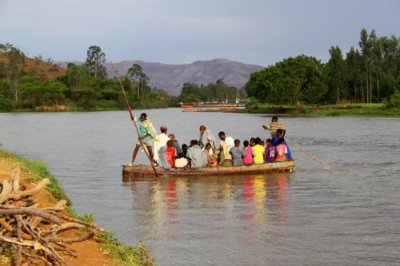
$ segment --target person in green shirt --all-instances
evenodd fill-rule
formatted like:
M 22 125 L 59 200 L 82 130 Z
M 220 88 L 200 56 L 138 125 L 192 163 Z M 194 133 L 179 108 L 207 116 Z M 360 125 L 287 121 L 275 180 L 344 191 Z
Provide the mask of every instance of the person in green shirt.
M 146 147 L 150 158 L 153 160 L 153 152 L 152 148 L 153 144 L 153 141 L 156 136 L 156 130 L 155 130 L 153 125 L 149 119 L 147 118 L 147 114 L 143 112 L 140 116 L 140 118 L 134 117 L 136 123 L 137 123 L 139 134 L 138 139 L 142 140 L 141 141 Z M 138 151 L 141 146 L 140 141 L 137 143 L 132 156 L 132 164 L 134 164 L 134 162 L 137 156 Z

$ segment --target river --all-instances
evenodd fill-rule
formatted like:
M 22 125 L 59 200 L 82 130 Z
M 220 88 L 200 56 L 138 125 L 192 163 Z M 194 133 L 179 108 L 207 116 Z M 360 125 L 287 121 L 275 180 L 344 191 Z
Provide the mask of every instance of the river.
M 133 245 L 140 241 L 149 247 L 158 265 L 398 265 L 400 258 L 400 137 L 400 118 L 332 117 L 312 118 L 281 117 L 280 121 L 288 128 L 287 139 L 301 146 L 291 147 L 296 160 L 296 170 L 292 173 L 222 177 L 158 178 L 144 178 L 122 182 L 121 165 L 129 162 L 136 134 L 126 112 L 85 112 L 80 113 L 22 113 L 0 114 L 0 141 L 4 148 L 26 157 L 47 162 L 50 170 L 58 179 L 79 213 L 94 212 L 98 224 L 115 233 L 122 242 Z M 254 136 L 267 137 L 261 125 L 270 120 L 270 116 L 260 115 L 220 113 L 196 113 L 182 112 L 178 109 L 145 110 L 155 126 L 168 125 L 170 133 L 174 133 L 181 144 L 198 137 L 198 126 L 206 124 L 215 134 L 222 130 L 232 137 L 244 140 Z M 327 171 L 309 154 L 324 161 L 333 168 Z M 137 161 L 145 163 L 145 157 L 141 152 Z

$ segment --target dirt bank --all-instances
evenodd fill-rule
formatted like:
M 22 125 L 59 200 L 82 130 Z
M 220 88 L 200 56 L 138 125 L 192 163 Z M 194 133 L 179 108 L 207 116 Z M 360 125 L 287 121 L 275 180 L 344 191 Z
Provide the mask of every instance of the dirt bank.
M 127 247 L 121 244 L 106 233 L 106 237 L 97 236 L 93 239 L 88 240 L 71 244 L 69 248 L 76 251 L 77 258 L 63 254 L 61 254 L 67 263 L 71 265 L 152 265 L 152 261 L 147 252 L 142 246 L 134 247 Z M 4 151 L 0 150 L 0 180 L 9 180 L 12 170 L 19 166 L 21 170 L 20 181 L 20 186 L 21 190 L 25 190 L 33 188 L 37 182 L 45 177 L 49 178 L 53 181 L 48 187 L 35 194 L 35 199 L 39 208 L 54 206 L 61 199 L 67 199 L 61 187 L 59 187 L 57 181 L 48 172 L 44 163 L 35 161 L 26 160 Z M 0 265 L 11 265 L 11 258 L 3 252 L 0 255 Z M 78 229 L 75 229 L 64 234 L 63 237 L 73 237 L 81 233 Z M 74 216 L 71 211 L 63 211 L 63 214 Z M 3 225 L 0 225 L 1 230 Z

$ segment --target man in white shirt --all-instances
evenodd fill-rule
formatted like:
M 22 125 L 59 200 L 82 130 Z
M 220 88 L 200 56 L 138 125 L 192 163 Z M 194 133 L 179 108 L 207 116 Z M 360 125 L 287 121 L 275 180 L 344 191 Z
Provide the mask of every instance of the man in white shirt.
M 167 142 L 169 139 L 169 137 L 167 135 L 167 126 L 164 125 L 160 127 L 160 129 L 161 133 L 155 137 L 154 142 L 154 158 L 153 156 L 154 161 L 158 162 L 159 160 L 159 149 L 160 151 L 161 147 L 165 147 Z
M 220 150 L 222 154 L 221 153 L 222 156 L 220 158 L 220 165 L 222 165 L 226 164 L 226 166 L 229 166 L 229 161 L 231 166 L 232 164 L 232 157 L 229 151 L 230 151 L 230 149 L 234 147 L 234 140 L 232 137 L 228 136 L 226 136 L 225 132 L 222 131 L 218 133 L 220 140 Z

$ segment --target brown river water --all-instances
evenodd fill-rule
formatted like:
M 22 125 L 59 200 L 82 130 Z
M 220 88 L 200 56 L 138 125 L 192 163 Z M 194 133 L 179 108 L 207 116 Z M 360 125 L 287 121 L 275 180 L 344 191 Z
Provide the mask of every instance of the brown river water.
M 222 177 L 146 178 L 123 181 L 121 164 L 129 162 L 135 142 L 135 131 L 126 112 L 79 113 L 34 113 L 0 114 L 0 141 L 4 148 L 26 157 L 46 161 L 50 170 L 58 179 L 73 202 L 74 209 L 80 213 L 95 213 L 97 223 L 114 233 L 123 243 L 134 244 L 141 240 L 151 251 L 158 265 L 400 265 L 400 118 L 335 117 L 313 118 L 280 117 L 280 121 L 288 128 L 287 139 L 301 146 L 303 150 L 330 165 L 332 170 L 324 170 L 321 164 L 293 146 L 292 151 L 296 160 L 295 172 L 263 175 L 249 175 Z M 234 138 L 247 139 L 253 136 L 268 137 L 261 125 L 269 121 L 271 116 L 261 115 L 217 113 L 194 113 L 182 112 L 178 109 L 146 110 L 156 127 L 166 124 L 181 144 L 197 138 L 199 124 L 206 124 L 215 134 L 222 130 Z M 138 157 L 138 162 L 147 163 L 142 152 Z

